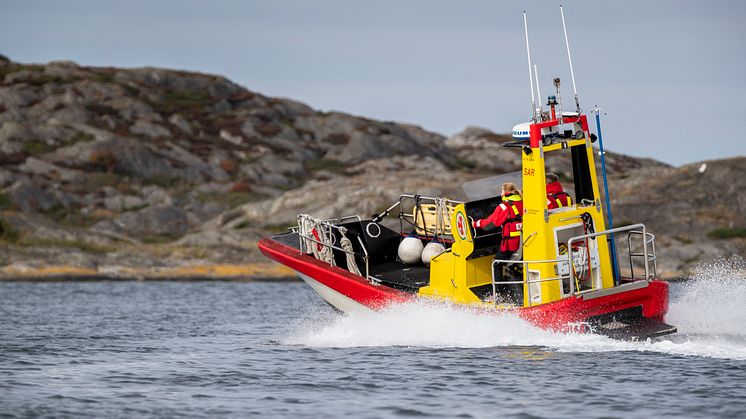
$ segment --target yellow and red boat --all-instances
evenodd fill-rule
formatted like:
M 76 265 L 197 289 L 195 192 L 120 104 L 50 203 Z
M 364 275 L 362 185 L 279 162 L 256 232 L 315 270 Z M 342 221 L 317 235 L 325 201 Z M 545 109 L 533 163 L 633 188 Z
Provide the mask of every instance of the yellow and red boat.
M 550 112 L 535 107 L 532 122 L 514 127 L 514 141 L 504 144 L 521 154 L 522 171 L 466 184 L 461 199 L 403 194 L 387 211 L 370 218 L 355 216 L 321 220 L 306 214 L 298 215 L 298 225 L 286 233 L 261 240 L 258 246 L 264 255 L 291 268 L 327 302 L 345 313 L 359 308 L 378 309 L 393 304 L 416 300 L 440 301 L 492 312 L 510 311 L 543 328 L 560 331 L 587 331 L 616 338 L 635 339 L 653 338 L 677 332 L 676 328 L 664 323 L 669 304 L 668 283 L 657 278 L 655 266 L 655 238 L 642 223 L 608 229 L 597 177 L 594 142 L 599 138 L 590 132 L 587 117 L 580 109 L 576 94 L 577 111 L 563 113 L 559 107 L 559 79 L 554 79 L 558 94 L 549 98 Z M 501 234 L 474 231 L 471 221 L 487 217 L 501 202 L 499 187 L 503 181 L 516 182 L 524 192 L 520 251 L 510 260 L 493 260 L 500 244 Z M 546 190 L 546 157 L 550 156 L 571 160 L 574 197 L 573 205 L 553 209 L 548 208 Z M 405 242 L 419 242 L 415 248 L 426 250 L 422 261 L 402 260 L 400 250 Z M 399 229 L 383 226 L 383 219 L 398 208 Z M 506 273 L 496 280 L 493 267 L 497 262 Z M 617 243 L 627 254 L 617 259 Z M 618 266 L 619 259 L 629 263 L 624 272 Z

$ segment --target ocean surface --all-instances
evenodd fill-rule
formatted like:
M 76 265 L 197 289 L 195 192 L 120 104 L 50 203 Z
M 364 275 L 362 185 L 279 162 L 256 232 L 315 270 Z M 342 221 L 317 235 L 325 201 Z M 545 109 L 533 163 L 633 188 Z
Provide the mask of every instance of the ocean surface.
M 408 304 L 377 313 L 337 314 L 301 282 L 277 283 L 187 282 L 130 282 L 0 283 L 0 417 L 460 417 L 464 418 L 605 417 L 634 418 L 669 417 L 746 417 L 746 277 L 728 266 L 714 267 L 686 282 L 673 284 L 669 323 L 679 326 L 680 334 L 654 342 L 620 342 L 597 336 L 549 333 L 511 316 L 481 316 L 458 308 L 424 304 Z

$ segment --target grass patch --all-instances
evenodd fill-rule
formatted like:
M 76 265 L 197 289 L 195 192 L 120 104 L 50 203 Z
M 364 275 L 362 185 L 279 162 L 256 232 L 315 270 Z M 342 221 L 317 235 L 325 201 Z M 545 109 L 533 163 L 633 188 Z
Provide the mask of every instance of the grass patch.
M 0 192 L 0 210 L 4 210 L 11 209 L 13 205 L 9 195 L 6 193 Z
M 707 233 L 707 237 L 711 239 L 719 240 L 737 238 L 746 238 L 746 228 L 718 228 L 711 231 Z
M 33 238 L 31 239 L 25 239 L 20 242 L 22 245 L 27 246 L 55 247 L 60 248 L 75 248 L 90 253 L 103 254 L 111 252 L 117 249 L 112 247 L 94 244 L 79 240 L 48 239 Z
M 271 225 L 264 226 L 263 229 L 271 233 L 280 233 L 288 231 L 290 227 L 293 227 L 291 225 L 287 224 L 269 224 Z
M 466 169 L 473 169 L 477 166 L 476 165 L 473 161 L 468 160 L 459 158 L 458 160 L 457 158 L 456 164 L 460 167 Z
M 46 143 L 35 140 L 29 141 L 24 142 L 23 146 L 23 150 L 26 154 L 33 155 L 45 153 L 50 151 L 55 148 L 46 144 Z
M 102 219 L 102 216 L 94 216 L 81 213 L 80 211 L 74 208 L 68 208 L 60 204 L 58 204 L 47 210 L 40 211 L 40 213 L 50 218 L 61 225 L 80 227 L 89 227 Z
M 210 96 L 202 93 L 189 92 L 185 91 L 180 91 L 176 92 L 170 92 L 165 94 L 161 102 L 155 105 L 166 112 L 171 113 L 188 109 L 203 108 L 213 101 Z
M 248 221 L 243 221 L 234 226 L 234 229 L 238 230 L 243 229 L 250 227 L 250 222 Z
M 68 145 L 73 144 L 80 142 L 89 142 L 94 140 L 94 136 L 90 134 L 81 132 L 77 132 L 68 142 Z
M 321 170 L 325 170 L 339 173 L 343 173 L 348 166 L 344 163 L 334 159 L 323 159 L 319 159 L 313 160 L 308 163 L 308 168 L 313 171 Z
M 700 256 L 695 256 L 690 258 L 684 259 L 684 263 L 687 264 L 691 264 L 700 261 Z
M 148 244 L 162 244 L 169 243 L 175 240 L 174 238 L 170 236 L 157 234 L 158 235 L 151 235 L 146 237 L 142 239 L 142 242 Z
M 143 184 L 148 185 L 154 185 L 169 189 L 174 187 L 178 185 L 180 181 L 180 179 L 176 177 L 158 176 L 153 176 L 143 180 Z
M 0 240 L 3 241 L 13 243 L 17 242 L 19 238 L 19 233 L 13 229 L 11 225 L 0 217 Z
M 91 78 L 95 81 L 103 83 L 115 83 L 115 78 L 113 74 L 111 73 L 99 73 L 94 76 Z

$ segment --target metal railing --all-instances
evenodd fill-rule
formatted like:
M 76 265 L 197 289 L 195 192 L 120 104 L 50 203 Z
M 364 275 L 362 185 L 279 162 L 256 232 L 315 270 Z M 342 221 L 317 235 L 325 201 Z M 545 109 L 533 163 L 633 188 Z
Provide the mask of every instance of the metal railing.
M 628 246 L 628 252 L 631 278 L 634 278 L 634 268 L 633 257 L 643 257 L 645 264 L 646 279 L 649 279 L 648 272 L 648 262 L 652 262 L 653 270 L 653 276 L 657 278 L 657 269 L 655 247 L 655 236 L 651 233 L 646 232 L 643 225 L 643 231 L 630 231 L 627 236 Z M 639 235 L 644 238 L 643 241 L 644 244 L 642 253 L 632 251 L 632 235 Z M 647 247 L 649 244 L 651 247 L 651 252 L 648 254 Z
M 566 279 L 571 279 L 571 275 L 564 276 L 562 275 L 552 278 L 543 278 L 536 280 L 526 280 L 527 266 L 529 264 L 556 264 L 566 262 L 564 259 L 542 260 L 515 260 L 495 259 L 492 263 L 492 287 L 494 303 L 497 305 L 497 300 L 496 296 L 497 288 L 497 284 L 506 284 L 510 285 L 515 284 L 527 284 L 529 306 L 531 303 L 532 299 L 530 283 L 531 284 L 554 281 L 563 281 Z M 524 279 L 520 281 L 502 281 L 496 282 L 494 277 L 495 265 L 500 263 L 511 264 L 523 264 L 523 275 Z M 574 294 L 573 281 L 570 280 L 570 295 Z M 561 287 L 563 282 L 559 282 Z
M 644 224 L 636 224 L 628 226 L 573 237 L 568 240 L 567 246 L 568 250 L 567 259 L 540 260 L 515 260 L 495 259 L 492 263 L 492 279 L 493 297 L 497 305 L 496 293 L 498 284 L 527 284 L 529 306 L 532 302 L 531 284 L 554 281 L 560 281 L 561 288 L 565 280 L 569 280 L 570 290 L 567 296 L 576 294 L 575 285 L 572 274 L 564 275 L 560 274 L 559 264 L 570 264 L 570 273 L 575 270 L 573 254 L 573 243 L 606 235 L 628 231 L 628 246 L 631 279 L 637 281 L 643 280 L 647 281 L 651 280 L 649 262 L 653 261 L 653 272 L 657 277 L 655 262 L 656 258 L 655 254 L 654 235 L 647 232 Z M 498 263 L 523 265 L 523 281 L 495 281 L 495 267 Z M 556 264 L 559 277 L 543 278 L 536 280 L 527 280 L 528 270 L 528 264 Z M 644 262 L 645 278 L 635 278 L 633 267 L 633 257 L 642 257 Z M 638 235 L 643 238 L 642 243 L 642 252 L 632 252 L 632 236 Z M 577 291 L 579 293 L 595 290 L 595 287 L 587 290 Z M 590 271 L 592 279 L 592 267 Z
M 400 224 L 400 234 L 404 234 L 404 220 L 406 219 L 407 222 L 417 228 L 416 222 L 409 219 L 415 219 L 415 216 L 409 213 L 405 213 L 403 210 L 404 206 L 403 204 L 405 200 L 412 200 L 415 205 L 423 202 L 420 201 L 425 201 L 426 203 L 435 204 L 441 199 L 445 199 L 446 205 L 452 205 L 454 206 L 463 203 L 463 201 L 458 201 L 445 198 L 432 197 L 419 195 L 403 194 L 399 196 L 397 203 L 395 203 L 384 212 L 385 214 L 398 207 L 400 208 L 399 216 Z M 422 230 L 427 234 L 428 232 L 427 225 L 425 225 L 423 220 Z M 450 220 L 448 220 L 449 224 Z
M 333 230 L 339 231 L 341 237 L 342 233 L 341 229 L 343 226 L 333 224 L 333 222 L 341 222 L 344 220 L 355 219 L 362 221 L 360 215 L 347 216 L 339 218 L 319 220 L 314 218 L 307 214 L 298 214 L 298 226 L 290 229 L 298 235 L 300 243 L 300 253 L 304 255 L 306 246 L 305 239 L 322 246 L 364 259 L 365 267 L 365 277 L 372 282 L 377 282 L 376 278 L 370 277 L 369 260 L 369 255 L 366 247 L 359 235 L 355 235 L 361 247 L 363 254 L 346 250 L 336 245 L 336 237 L 333 232 Z M 323 234 L 327 237 L 331 237 L 331 244 L 318 239 L 312 235 L 303 234 L 304 227 L 303 227 L 305 220 L 309 220 L 327 230 Z M 331 266 L 336 266 L 334 255 L 332 251 L 331 261 L 329 262 Z

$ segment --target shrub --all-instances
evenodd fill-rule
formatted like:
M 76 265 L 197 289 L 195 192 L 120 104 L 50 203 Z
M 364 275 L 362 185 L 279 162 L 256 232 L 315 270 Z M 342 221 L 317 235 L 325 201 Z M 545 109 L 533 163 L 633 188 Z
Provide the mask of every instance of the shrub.
M 0 219 L 0 240 L 8 242 L 17 242 L 19 238 L 19 234 L 14 230 L 10 224 L 1 218 Z
M 0 211 L 12 208 L 12 202 L 8 194 L 0 192 Z
M 348 167 L 344 163 L 334 159 L 322 159 L 311 160 L 308 165 L 309 169 L 313 171 L 320 170 L 324 170 L 341 173 Z
M 723 239 L 742 238 L 746 238 L 746 228 L 718 228 L 711 231 L 707 233 L 707 236 L 712 239 Z
M 53 147 L 51 147 L 45 143 L 37 140 L 28 141 L 24 142 L 23 147 L 23 151 L 27 154 L 33 155 L 45 153 L 53 149 Z
M 248 228 L 250 226 L 250 222 L 248 221 L 242 221 L 234 226 L 234 229 L 238 229 L 236 230 Z
M 180 91 L 176 92 L 170 92 L 164 95 L 163 99 L 159 107 L 164 111 L 170 113 L 181 111 L 188 109 L 202 108 L 206 106 L 211 102 L 211 98 L 208 95 L 199 93 L 184 91 Z

